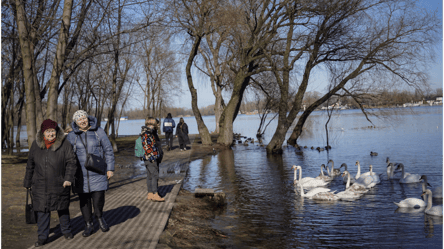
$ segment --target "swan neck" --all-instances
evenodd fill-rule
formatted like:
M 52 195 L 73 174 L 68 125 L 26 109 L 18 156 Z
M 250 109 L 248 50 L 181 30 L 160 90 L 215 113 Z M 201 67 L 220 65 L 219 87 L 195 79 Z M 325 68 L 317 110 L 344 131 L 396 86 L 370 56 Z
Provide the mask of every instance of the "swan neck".
M 432 206 L 432 193 L 430 192 L 427 193 L 428 199 L 427 206 L 426 210 L 429 210 Z
M 299 181 L 301 181 L 302 175 L 302 169 L 300 166 L 299 171 Z
M 360 167 L 360 163 L 357 164 L 358 168 L 357 173 L 355 178 L 358 179 L 360 177 L 361 173 Z
M 350 186 L 350 175 L 347 171 L 347 179 L 346 188 L 347 190 Z

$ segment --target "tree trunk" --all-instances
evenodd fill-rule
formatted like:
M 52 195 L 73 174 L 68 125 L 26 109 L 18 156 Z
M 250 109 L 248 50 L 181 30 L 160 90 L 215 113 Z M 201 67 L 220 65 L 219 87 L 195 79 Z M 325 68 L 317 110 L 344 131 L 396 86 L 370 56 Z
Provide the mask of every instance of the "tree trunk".
M 195 39 L 187 62 L 186 69 L 187 80 L 191 95 L 192 99 L 191 103 L 193 112 L 197 123 L 198 127 L 199 134 L 202 140 L 202 145 L 212 145 L 211 137 L 207 128 L 203 120 L 199 109 L 197 103 L 197 92 L 194 86 L 192 77 L 191 72 L 191 67 L 194 59 L 197 54 L 198 48 L 200 44 L 202 38 L 199 36 L 195 36 L 194 39 Z
M 22 113 L 24 101 L 24 94 L 22 91 L 20 94 L 21 101 L 20 101 L 17 113 L 17 125 L 16 142 L 16 147 L 18 151 L 20 146 L 21 148 L 20 137 L 22 122 Z
M 238 114 L 239 110 L 242 100 L 243 94 L 250 80 L 250 76 L 245 76 L 244 72 L 240 71 L 236 76 L 233 90 L 231 98 L 229 102 L 222 113 L 220 120 L 220 128 L 219 135 L 217 141 L 220 144 L 226 146 L 231 146 L 233 139 L 233 123 Z
M 30 148 L 32 144 L 35 139 L 36 131 L 35 100 L 34 89 L 34 85 L 33 54 L 30 48 L 30 42 L 29 37 L 27 31 L 27 25 L 26 16 L 22 0 L 16 0 L 16 11 L 18 31 L 23 63 L 23 74 L 25 82 L 26 104 L 27 131 L 28 141 L 28 148 Z
M 287 141 L 288 144 L 293 145 L 297 145 L 297 140 L 302 133 L 302 129 L 305 122 L 313 111 L 323 103 L 329 99 L 332 95 L 344 87 L 346 83 L 350 80 L 355 78 L 369 69 L 370 68 L 362 69 L 367 61 L 365 57 L 356 68 L 356 69 L 343 79 L 341 81 L 338 85 L 334 86 L 331 90 L 322 97 L 313 103 L 303 112 L 296 125 L 290 137 Z
M 62 22 L 55 56 L 54 60 L 52 73 L 51 78 L 48 83 L 49 85 L 46 116 L 52 120 L 57 121 L 57 111 L 58 107 L 57 103 L 58 99 L 58 90 L 60 81 L 60 77 L 62 72 L 65 59 L 67 45 L 68 43 L 69 30 L 71 23 L 73 0 L 65 0 L 63 12 L 62 17 Z

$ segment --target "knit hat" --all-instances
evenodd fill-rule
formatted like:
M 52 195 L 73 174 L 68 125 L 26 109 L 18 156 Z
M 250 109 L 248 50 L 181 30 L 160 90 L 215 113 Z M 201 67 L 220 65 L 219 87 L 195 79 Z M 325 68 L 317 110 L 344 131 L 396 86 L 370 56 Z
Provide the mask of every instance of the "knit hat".
M 82 110 L 80 110 L 76 111 L 73 115 L 73 121 L 76 122 L 79 118 L 84 117 L 82 116 L 88 117 L 88 115 L 86 111 Z
M 43 133 L 46 131 L 44 130 L 51 129 L 56 129 L 58 126 L 57 122 L 54 121 L 50 119 L 46 119 L 46 121 L 45 119 L 41 125 L 41 132 Z

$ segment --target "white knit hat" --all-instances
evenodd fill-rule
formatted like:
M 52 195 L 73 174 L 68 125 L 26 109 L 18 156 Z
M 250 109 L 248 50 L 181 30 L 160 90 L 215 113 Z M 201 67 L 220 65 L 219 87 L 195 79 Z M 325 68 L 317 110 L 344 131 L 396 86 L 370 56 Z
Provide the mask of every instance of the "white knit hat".
M 88 115 L 86 111 L 82 110 L 80 110 L 76 111 L 73 115 L 73 121 L 76 122 L 79 118 L 84 117 L 82 116 L 88 117 Z

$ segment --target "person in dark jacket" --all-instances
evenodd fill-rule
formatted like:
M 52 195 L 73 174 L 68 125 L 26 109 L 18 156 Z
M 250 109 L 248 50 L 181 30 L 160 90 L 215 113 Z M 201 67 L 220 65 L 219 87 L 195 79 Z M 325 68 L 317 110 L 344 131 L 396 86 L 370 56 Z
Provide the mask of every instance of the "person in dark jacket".
M 142 144 L 145 150 L 145 156 L 141 159 L 143 159 L 147 170 L 147 188 L 148 192 L 147 199 L 153 201 L 162 202 L 166 200 L 158 194 L 159 165 L 162 161 L 163 153 L 161 143 L 157 133 L 157 126 L 158 122 L 155 118 L 151 117 L 147 117 L 145 121 L 145 126 L 142 126 L 141 134 L 142 138 Z M 153 149 L 153 141 L 155 145 Z
M 94 228 L 93 224 L 92 207 L 94 207 L 94 212 L 102 232 L 107 232 L 109 227 L 103 216 L 103 210 L 105 202 L 105 192 L 109 186 L 109 180 L 113 175 L 115 160 L 112 145 L 105 132 L 100 126 L 96 118 L 88 115 L 84 110 L 79 110 L 74 113 L 72 125 L 73 131 L 68 134 L 67 138 L 73 146 L 81 168 L 80 177 L 77 178 L 73 191 L 79 194 L 80 207 L 85 223 L 85 229 L 81 236 L 88 237 L 93 233 Z M 104 175 L 88 170 L 84 167 L 88 152 L 89 153 L 106 159 L 107 167 L 107 173 Z
M 179 139 L 179 143 L 180 149 L 181 151 L 185 150 L 186 152 L 186 145 L 190 143 L 188 135 L 188 127 L 183 118 L 180 118 L 180 121 L 176 129 L 176 137 L 180 138 Z
M 166 142 L 167 146 L 167 150 L 170 151 L 173 147 L 173 138 L 174 138 L 173 134 L 175 126 L 175 122 L 172 118 L 172 117 L 171 113 L 168 113 L 166 118 L 164 120 L 163 127 L 163 131 L 165 134 Z
M 32 144 L 29 154 L 24 181 L 24 188 L 31 188 L 33 208 L 37 212 L 38 240 L 35 244 L 35 247 L 42 246 L 46 241 L 49 235 L 50 223 L 50 211 L 57 211 L 59 218 L 61 231 L 64 236 L 68 240 L 73 238 L 71 230 L 69 209 L 70 199 L 70 187 L 74 180 L 76 169 L 76 156 L 70 143 L 66 139 L 64 132 L 55 121 L 48 119 L 41 124 L 41 130 L 36 134 L 36 139 Z

